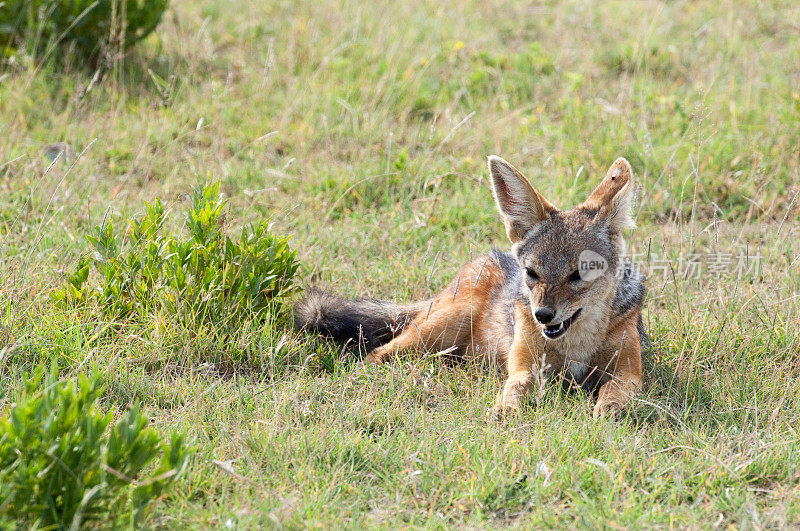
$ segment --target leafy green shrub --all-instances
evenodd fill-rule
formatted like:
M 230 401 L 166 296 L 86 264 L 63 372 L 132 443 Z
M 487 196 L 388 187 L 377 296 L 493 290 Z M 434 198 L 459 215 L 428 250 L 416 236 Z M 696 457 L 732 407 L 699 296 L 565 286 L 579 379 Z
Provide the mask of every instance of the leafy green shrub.
M 96 59 L 101 52 L 113 50 L 123 51 L 149 35 L 156 27 L 168 5 L 168 0 L 6 0 L 0 3 L 0 43 L 15 46 L 24 44 L 31 50 L 43 55 L 57 45 L 74 50 L 81 58 Z
M 76 386 L 69 382 L 57 382 L 54 373 L 47 379 L 33 377 L 23 398 L 10 408 L 8 415 L 0 420 L 0 513 L 6 524 L 10 520 L 25 527 L 79 528 L 82 523 L 104 519 L 130 517 L 135 523 L 174 480 L 184 473 L 190 452 L 181 435 L 175 431 L 168 442 L 162 442 L 154 430 L 146 427 L 147 419 L 136 405 L 111 426 L 111 413 L 102 414 L 95 405 L 102 390 L 97 377 L 79 376 Z M 161 454 L 158 466 L 150 465 Z
M 62 288 L 55 292 L 55 299 L 74 304 L 96 302 L 104 316 L 112 319 L 124 318 L 136 313 L 152 313 L 162 310 L 197 321 L 220 322 L 282 310 L 286 297 L 294 290 L 293 278 L 298 268 L 295 251 L 288 246 L 289 238 L 272 235 L 268 219 L 243 228 L 239 237 L 231 238 L 223 234 L 223 214 L 224 202 L 219 192 L 219 182 L 194 191 L 193 204 L 186 218 L 188 237 L 184 239 L 164 231 L 167 213 L 159 198 L 147 204 L 146 212 L 140 220 L 128 220 L 128 231 L 117 233 L 110 218 L 88 238 L 93 248 L 92 252 L 81 260 Z M 92 268 L 99 274 L 99 286 L 89 282 Z

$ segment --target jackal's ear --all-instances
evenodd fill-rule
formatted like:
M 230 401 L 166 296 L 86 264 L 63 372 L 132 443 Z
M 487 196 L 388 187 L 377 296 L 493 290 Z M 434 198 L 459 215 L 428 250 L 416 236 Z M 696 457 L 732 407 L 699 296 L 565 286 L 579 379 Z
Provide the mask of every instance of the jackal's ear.
M 557 208 L 544 198 L 530 183 L 523 174 L 502 158 L 495 156 L 488 156 L 488 162 L 491 178 L 493 194 L 498 208 L 504 219 L 507 234 L 511 242 L 515 243 L 523 239 L 526 233 L 536 225 L 549 217 Z
M 620 157 L 612 164 L 603 180 L 580 207 L 597 212 L 597 219 L 607 222 L 612 229 L 618 231 L 635 227 L 635 223 L 632 217 L 632 207 L 634 191 L 632 179 L 632 168 L 625 158 Z

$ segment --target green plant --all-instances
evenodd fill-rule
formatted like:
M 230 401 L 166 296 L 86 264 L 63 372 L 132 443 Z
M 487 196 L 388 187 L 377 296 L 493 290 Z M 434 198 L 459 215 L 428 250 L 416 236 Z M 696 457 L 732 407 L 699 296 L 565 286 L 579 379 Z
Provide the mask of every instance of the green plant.
M 174 432 L 168 442 L 162 442 L 155 431 L 147 427 L 148 419 L 135 404 L 113 426 L 111 412 L 104 414 L 97 409 L 97 400 L 103 389 L 97 376 L 79 376 L 76 383 L 56 381 L 55 370 L 45 380 L 40 373 L 27 384 L 26 393 L 0 421 L 0 515 L 28 527 L 77 528 L 83 523 L 108 518 L 130 517 L 134 523 L 145 514 L 148 508 L 186 469 L 190 452 L 181 434 Z M 161 454 L 160 462 L 154 467 L 150 464 Z
M 48 54 L 56 46 L 74 50 L 81 58 L 94 60 L 103 52 L 125 50 L 150 34 L 158 24 L 168 4 L 168 0 L 7 0 L 0 4 L 0 43 L 4 40 L 11 46 L 25 45 L 31 51 L 38 55 Z
M 55 299 L 76 304 L 96 302 L 104 316 L 112 318 L 123 318 L 135 313 L 150 313 L 161 310 L 201 321 L 217 322 L 274 311 L 279 312 L 286 298 L 294 289 L 293 278 L 298 268 L 295 251 L 289 248 L 289 238 L 271 234 L 269 219 L 244 227 L 238 239 L 224 235 L 223 209 L 225 204 L 219 192 L 219 182 L 194 191 L 193 204 L 186 217 L 187 239 L 163 231 L 167 213 L 158 197 L 146 206 L 146 213 L 140 219 L 128 220 L 128 232 L 116 232 L 111 218 L 95 229 L 95 234 L 88 237 L 93 252 L 81 259 L 63 287 L 55 292 Z M 92 268 L 99 274 L 99 285 L 89 282 Z

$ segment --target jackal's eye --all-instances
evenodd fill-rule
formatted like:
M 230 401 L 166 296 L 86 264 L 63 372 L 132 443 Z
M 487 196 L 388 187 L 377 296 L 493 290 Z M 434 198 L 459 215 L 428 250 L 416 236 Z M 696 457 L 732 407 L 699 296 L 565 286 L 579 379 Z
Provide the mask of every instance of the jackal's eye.
M 528 277 L 532 280 L 538 280 L 538 275 L 533 268 L 528 267 L 525 269 Z
M 569 277 L 569 281 L 572 282 L 576 282 L 581 280 L 582 279 L 581 275 L 580 270 L 575 270 Z

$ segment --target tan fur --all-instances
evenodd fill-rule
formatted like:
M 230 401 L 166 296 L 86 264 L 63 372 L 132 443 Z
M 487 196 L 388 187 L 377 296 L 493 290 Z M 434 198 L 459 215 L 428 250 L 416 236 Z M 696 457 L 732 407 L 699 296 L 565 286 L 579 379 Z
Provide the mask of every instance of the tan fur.
M 510 342 L 503 332 L 494 327 L 487 317 L 488 310 L 487 305 L 491 300 L 491 291 L 504 283 L 503 274 L 490 257 L 482 257 L 465 265 L 448 287 L 431 301 L 429 307 L 418 313 L 404 330 L 390 342 L 373 350 L 367 357 L 367 362 L 384 362 L 401 352 L 413 349 L 440 352 L 456 347 L 468 356 L 486 356 L 496 361 L 498 349 L 505 354 Z M 499 358 L 500 363 L 505 364 L 505 355 Z

